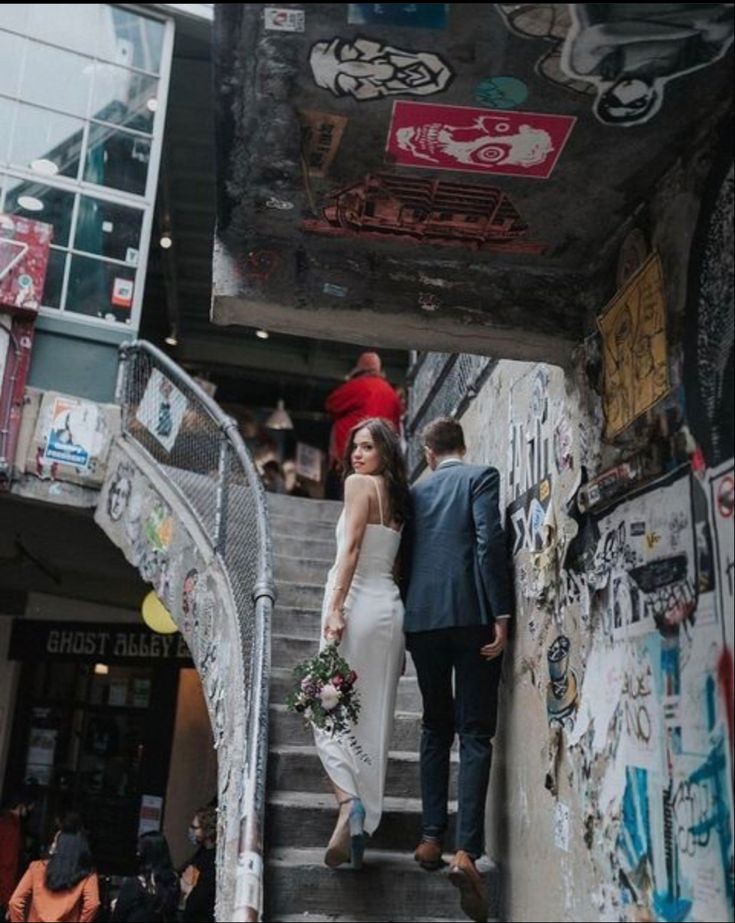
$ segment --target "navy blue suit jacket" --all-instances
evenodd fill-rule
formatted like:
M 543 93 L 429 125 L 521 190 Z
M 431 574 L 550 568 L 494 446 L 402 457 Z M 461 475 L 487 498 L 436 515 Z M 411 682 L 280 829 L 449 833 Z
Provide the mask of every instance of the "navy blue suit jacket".
M 407 530 L 405 556 L 407 576 L 404 629 L 409 632 L 491 624 L 495 616 L 511 613 L 511 594 L 506 554 L 506 540 L 499 513 L 499 475 L 496 468 L 464 464 L 458 461 L 444 464 L 412 488 L 413 514 Z

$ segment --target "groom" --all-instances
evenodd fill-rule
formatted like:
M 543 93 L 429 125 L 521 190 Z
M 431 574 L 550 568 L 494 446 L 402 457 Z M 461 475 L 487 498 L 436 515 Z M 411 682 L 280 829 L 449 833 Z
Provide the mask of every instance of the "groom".
M 407 587 L 404 624 L 408 648 L 416 667 L 424 707 L 421 739 L 422 837 L 414 856 L 424 869 L 433 870 L 442 866 L 442 838 L 446 829 L 450 755 L 455 732 L 460 736 L 460 751 L 456 853 L 450 865 L 449 880 L 459 889 L 462 909 L 472 920 L 485 921 L 488 910 L 487 890 L 474 862 L 484 851 L 484 821 L 497 707 L 497 690 L 511 607 L 504 532 L 499 517 L 499 476 L 496 468 L 464 464 L 465 446 L 461 425 L 448 417 L 431 422 L 422 433 L 425 456 L 432 473 L 412 488 L 414 510 L 407 540 Z

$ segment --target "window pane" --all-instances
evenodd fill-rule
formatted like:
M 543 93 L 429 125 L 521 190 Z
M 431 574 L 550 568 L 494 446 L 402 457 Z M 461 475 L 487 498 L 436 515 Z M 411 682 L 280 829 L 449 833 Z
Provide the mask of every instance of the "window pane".
M 4 4 L 0 6 L 0 28 L 5 28 L 24 33 L 26 30 L 28 16 L 31 4 Z
M 22 68 L 23 50 L 26 39 L 6 32 L 0 31 L 0 93 L 17 96 L 19 80 Z
M 16 214 L 31 219 L 51 224 L 54 228 L 52 243 L 58 246 L 67 246 L 69 242 L 69 232 L 74 198 L 74 194 L 31 181 L 21 181 L 13 177 L 7 177 L 8 191 L 5 202 L 5 211 L 10 214 Z
M 59 308 L 60 306 L 64 272 L 67 256 L 65 252 L 51 249 L 50 254 L 42 301 L 42 304 L 47 307 Z
M 103 27 L 97 53 L 100 57 L 157 74 L 160 70 L 164 31 L 164 24 L 115 7 L 105 6 L 103 10 Z
M 151 143 L 148 139 L 106 126 L 91 123 L 90 130 L 89 145 L 83 177 L 86 181 L 122 190 L 134 194 L 141 195 L 145 194 L 145 189 Z
M 21 89 L 21 96 L 26 101 L 43 105 L 81 116 L 86 116 L 93 66 L 93 61 L 89 58 L 47 46 L 30 42 L 27 51 L 27 66 L 24 73 Z
M 76 178 L 79 171 L 80 158 L 84 124 L 82 120 L 30 106 L 20 104 L 11 152 L 11 162 L 26 169 L 33 169 L 34 162 L 44 161 L 37 165 L 39 170 L 45 170 L 47 175 L 62 175 Z
M 31 37 L 41 39 L 62 47 L 92 55 L 97 44 L 100 20 L 98 4 L 30 4 L 31 10 L 28 33 Z
M 95 62 L 94 69 L 95 74 L 91 112 L 93 118 L 123 125 L 129 128 L 150 133 L 153 128 L 154 115 L 157 104 L 158 83 L 156 79 L 109 63 Z
M 136 266 L 138 261 L 142 218 L 142 211 L 92 198 L 84 196 L 80 198 L 80 205 L 73 248 L 124 261 L 132 266 Z
M 14 110 L 16 105 L 13 101 L 0 96 L 0 162 L 6 162 L 9 156 L 9 148 Z
M 72 255 L 68 291 L 65 307 L 67 311 L 129 323 L 132 307 L 135 270 L 87 257 Z

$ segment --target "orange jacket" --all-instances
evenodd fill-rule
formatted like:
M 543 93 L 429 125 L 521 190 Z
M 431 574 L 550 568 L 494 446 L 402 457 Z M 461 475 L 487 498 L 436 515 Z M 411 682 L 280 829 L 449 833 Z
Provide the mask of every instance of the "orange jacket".
M 83 923 L 92 923 L 100 906 L 97 876 L 94 872 L 68 890 L 57 892 L 48 891 L 45 882 L 47 861 L 33 861 L 18 884 L 9 902 L 9 916 L 11 923 Z

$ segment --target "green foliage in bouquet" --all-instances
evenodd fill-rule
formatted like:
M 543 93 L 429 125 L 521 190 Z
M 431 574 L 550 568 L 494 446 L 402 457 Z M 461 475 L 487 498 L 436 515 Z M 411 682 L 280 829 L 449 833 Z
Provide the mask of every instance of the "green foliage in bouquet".
M 297 665 L 293 671 L 298 685 L 288 697 L 286 702 L 288 709 L 302 715 L 307 724 L 338 737 L 348 732 L 357 720 L 360 708 L 359 695 L 355 689 L 357 675 L 339 654 L 337 646 L 331 642 L 316 656 Z

